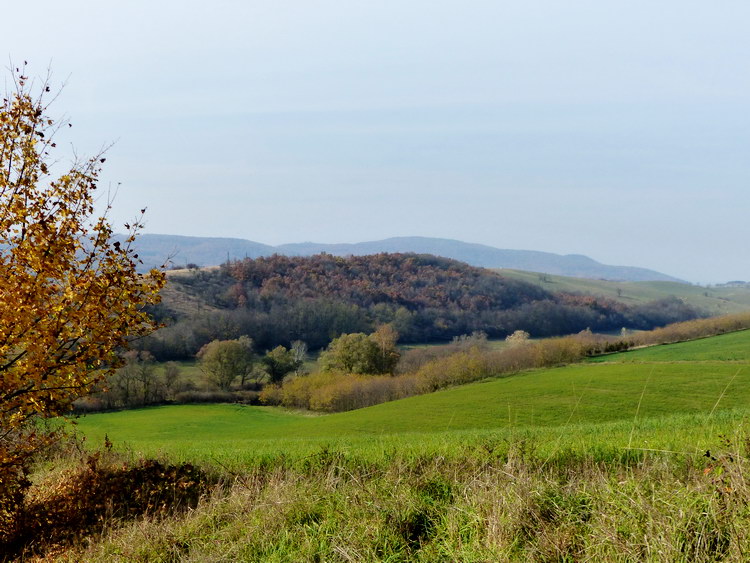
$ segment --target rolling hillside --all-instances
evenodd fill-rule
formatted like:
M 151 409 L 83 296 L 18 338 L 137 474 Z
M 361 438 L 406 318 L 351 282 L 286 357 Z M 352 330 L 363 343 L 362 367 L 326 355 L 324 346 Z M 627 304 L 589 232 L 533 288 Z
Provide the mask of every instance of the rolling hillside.
M 377 437 L 412 436 L 417 433 L 448 440 L 452 433 L 486 431 L 532 432 L 558 436 L 562 425 L 584 426 L 586 433 L 597 433 L 596 425 L 622 425 L 619 432 L 636 427 L 649 433 L 659 426 L 647 422 L 676 416 L 705 417 L 734 409 L 746 409 L 750 401 L 750 330 L 684 343 L 657 347 L 604 357 L 607 363 L 588 363 L 527 372 L 514 376 L 495 379 L 343 413 L 315 416 L 272 408 L 234 405 L 170 406 L 93 415 L 78 420 L 78 427 L 95 442 L 106 436 L 144 452 L 163 450 L 179 452 L 186 456 L 225 456 L 231 448 L 236 456 L 250 456 L 279 449 L 293 452 L 319 447 L 321 442 L 356 443 Z
M 233 261 L 219 267 L 172 272 L 157 315 L 169 325 L 138 344 L 161 360 L 188 359 L 209 341 L 249 335 L 261 351 L 302 339 L 312 350 L 324 347 L 335 337 L 343 333 L 372 332 L 381 324 L 392 323 L 403 344 L 448 341 L 457 336 L 483 330 L 490 338 L 504 338 L 516 330 L 523 330 L 535 337 L 569 334 L 588 329 L 601 332 L 618 331 L 623 328 L 644 330 L 705 315 L 702 311 L 672 297 L 649 303 L 624 304 L 613 299 L 550 292 L 526 281 L 505 277 L 493 271 L 434 255 L 381 253 L 374 255 L 339 257 L 328 254 L 300 257 L 275 256 Z
M 114 449 L 82 458 L 79 474 L 68 474 L 70 488 L 98 463 L 117 476 L 150 455 L 174 463 L 193 462 L 225 477 L 224 484 L 205 495 L 195 508 L 167 518 L 149 516 L 112 522 L 101 535 L 78 542 L 59 561 L 385 561 L 645 561 L 654 553 L 663 561 L 745 561 L 748 548 L 748 439 L 746 430 L 750 392 L 750 330 L 676 345 L 661 346 L 607 357 L 607 362 L 533 371 L 340 414 L 316 416 L 270 408 L 233 405 L 173 406 L 91 415 L 77 421 L 90 446 L 114 443 Z M 54 500 L 60 485 L 52 477 L 34 493 Z M 46 464 L 40 475 L 51 474 Z
M 695 307 L 715 315 L 719 315 L 750 310 L 750 286 L 743 284 L 706 287 L 676 282 L 662 281 L 609 281 L 550 275 L 510 269 L 497 269 L 498 273 L 506 277 L 531 283 L 553 293 L 565 292 L 606 297 L 629 305 L 645 303 L 674 296 Z
M 461 242 L 456 240 L 424 237 L 399 237 L 353 244 L 335 244 L 303 243 L 272 246 L 241 239 L 178 236 L 172 235 L 144 234 L 137 239 L 136 247 L 145 270 L 163 265 L 167 260 L 178 266 L 193 264 L 200 266 L 218 265 L 230 260 L 268 256 L 275 254 L 291 256 L 309 256 L 323 252 L 337 256 L 364 255 L 383 253 L 414 253 L 429 254 L 462 261 L 474 266 L 490 268 L 508 268 L 585 278 L 638 281 L 667 281 L 680 282 L 677 278 L 655 271 L 636 267 L 604 265 L 583 255 L 562 255 L 538 251 L 499 249 L 485 245 Z

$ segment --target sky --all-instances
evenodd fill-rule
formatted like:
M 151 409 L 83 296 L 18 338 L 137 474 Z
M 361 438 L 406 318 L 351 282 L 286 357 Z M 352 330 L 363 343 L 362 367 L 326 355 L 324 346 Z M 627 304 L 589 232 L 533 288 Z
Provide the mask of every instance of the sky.
M 41 0 L 4 6 L 0 45 L 6 89 L 10 68 L 28 60 L 28 74 L 41 79 L 51 69 L 53 86 L 63 86 L 49 113 L 72 121 L 55 155 L 62 161 L 108 148 L 102 183 L 116 193 L 111 218 L 117 231 L 146 207 L 146 233 L 244 238 L 268 244 L 299 242 L 358 242 L 398 236 L 442 237 L 506 248 L 586 255 L 603 263 L 651 268 L 698 284 L 750 279 L 750 158 L 750 2 L 539 0 L 401 0 L 147 1 L 110 2 Z

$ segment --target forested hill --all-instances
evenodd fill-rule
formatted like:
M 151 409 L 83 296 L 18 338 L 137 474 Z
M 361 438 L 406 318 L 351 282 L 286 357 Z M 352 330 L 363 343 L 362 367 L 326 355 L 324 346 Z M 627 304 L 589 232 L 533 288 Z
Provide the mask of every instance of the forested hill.
M 516 307 L 522 304 L 551 298 L 551 294 L 539 287 L 522 281 L 510 279 L 484 269 L 473 267 L 457 261 L 429 255 L 405 254 L 383 254 L 343 257 L 321 254 L 306 258 L 279 256 L 232 262 L 222 267 L 223 274 L 233 279 L 235 283 L 229 294 L 235 305 L 245 305 L 251 300 L 268 297 L 291 299 L 310 299 L 329 298 L 367 308 L 379 304 L 402 306 L 411 311 L 429 308 L 458 309 L 472 312 Z
M 598 279 L 638 281 L 681 281 L 657 271 L 634 267 L 605 265 L 583 255 L 562 255 L 539 251 L 500 249 L 489 246 L 448 239 L 425 237 L 397 237 L 353 244 L 334 244 L 302 243 L 273 246 L 242 239 L 197 237 L 151 234 L 140 235 L 134 245 L 140 257 L 144 271 L 154 267 L 159 267 L 169 260 L 175 265 L 194 264 L 201 267 L 218 265 L 229 260 L 267 256 L 278 254 L 290 256 L 308 256 L 324 253 L 340 256 L 360 255 L 371 255 L 381 253 L 407 253 L 430 254 L 458 260 L 479 267 L 516 269 L 549 274 Z
M 476 331 L 484 331 L 491 337 L 500 338 L 520 329 L 537 336 L 563 335 L 588 329 L 603 331 L 623 328 L 647 328 L 694 317 L 701 314 L 675 298 L 632 307 L 606 298 L 552 293 L 525 281 L 509 279 L 495 272 L 437 256 L 412 254 L 383 254 L 343 257 L 322 254 L 309 257 L 274 256 L 228 262 L 216 269 L 195 269 L 171 273 L 162 305 L 156 312 L 168 326 L 138 344 L 163 360 L 192 357 L 202 345 L 212 340 L 248 335 L 255 341 L 256 349 L 263 350 L 302 339 L 313 349 L 325 346 L 341 333 L 370 332 L 382 323 L 391 323 L 400 335 L 402 343 L 440 341 Z
M 373 254 L 381 252 L 407 252 L 431 254 L 462 261 L 472 265 L 487 268 L 505 268 L 582 278 L 635 281 L 682 281 L 671 276 L 648 269 L 628 266 L 615 266 L 600 263 L 584 255 L 574 254 L 561 255 L 548 252 L 525 250 L 501 249 L 481 244 L 471 243 L 448 239 L 412 236 L 414 237 L 394 237 L 383 240 L 349 244 L 323 244 L 311 243 L 287 244 L 276 247 L 278 253 L 292 255 L 308 255 L 324 252 L 340 256 Z

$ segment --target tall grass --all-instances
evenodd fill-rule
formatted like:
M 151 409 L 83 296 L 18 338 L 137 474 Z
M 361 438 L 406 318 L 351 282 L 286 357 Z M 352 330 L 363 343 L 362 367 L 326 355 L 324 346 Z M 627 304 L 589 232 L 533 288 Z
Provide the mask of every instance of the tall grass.
M 503 440 L 482 439 L 468 443 L 452 442 L 453 456 L 418 450 L 383 449 L 376 457 L 362 457 L 343 449 L 326 447 L 292 462 L 285 456 L 266 457 L 236 473 L 226 486 L 215 489 L 192 513 L 166 518 L 149 517 L 111 528 L 100 540 L 76 546 L 58 555 L 60 561 L 594 561 L 742 561 L 750 551 L 750 495 L 746 437 L 739 435 L 717 443 L 708 456 L 694 453 L 660 453 L 612 448 L 581 450 L 562 449 L 541 456 L 533 442 L 518 438 Z
M 225 405 L 165 407 L 86 417 L 79 425 L 97 443 L 106 431 L 117 443 L 129 434 L 133 464 L 142 456 L 164 456 L 171 462 L 196 461 L 224 479 L 190 511 L 179 514 L 146 514 L 134 520 L 112 519 L 99 537 L 61 545 L 42 553 L 44 560 L 86 561 L 745 561 L 750 553 L 750 440 L 747 430 L 747 371 L 748 352 L 728 362 L 702 360 L 709 349 L 698 342 L 686 355 L 694 354 L 695 363 L 673 363 L 666 346 L 660 361 L 572 366 L 471 385 L 353 412 L 313 417 L 266 408 Z M 55 492 L 55 478 L 39 478 L 33 496 L 41 504 Z M 746 335 L 735 335 L 726 350 L 746 344 Z

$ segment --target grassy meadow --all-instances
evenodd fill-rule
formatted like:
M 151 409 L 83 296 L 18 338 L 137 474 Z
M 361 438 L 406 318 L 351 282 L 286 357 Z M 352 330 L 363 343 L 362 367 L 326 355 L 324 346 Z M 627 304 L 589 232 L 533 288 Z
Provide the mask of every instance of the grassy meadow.
M 102 443 L 105 434 L 114 442 L 146 455 L 178 453 L 183 459 L 208 460 L 251 460 L 259 453 L 306 453 L 322 444 L 334 444 L 351 449 L 351 444 L 369 444 L 373 441 L 454 441 L 463 432 L 477 432 L 507 437 L 514 433 L 545 436 L 546 441 L 555 441 L 560 433 L 571 439 L 580 434 L 596 435 L 596 425 L 610 424 L 602 429 L 603 443 L 609 444 L 615 427 L 621 435 L 645 420 L 685 417 L 700 424 L 712 410 L 740 409 L 750 403 L 750 366 L 718 365 L 641 364 L 580 365 L 531 372 L 508 378 L 477 383 L 349 412 L 314 416 L 265 407 L 234 405 L 189 405 L 156 407 L 87 416 L 77 420 L 77 428 L 94 443 Z M 646 434 L 661 424 L 651 422 Z
M 126 445 L 135 452 L 191 452 L 199 459 L 220 458 L 232 443 L 230 458 L 252 457 L 257 451 L 278 452 L 321 441 L 345 444 L 349 441 L 388 440 L 403 434 L 449 440 L 459 432 L 537 433 L 555 435 L 564 425 L 568 435 L 602 424 L 631 428 L 652 419 L 664 421 L 706 416 L 729 410 L 737 412 L 750 404 L 750 330 L 699 340 L 603 356 L 584 363 L 549 369 L 527 371 L 513 376 L 497 378 L 348 412 L 322 415 L 288 411 L 276 408 L 228 404 L 164 406 L 90 415 L 76 419 L 76 427 L 94 443 L 103 440 L 105 433 L 114 443 Z
M 166 518 L 149 517 L 111 526 L 92 543 L 60 551 L 58 561 L 743 561 L 750 552 L 750 477 L 748 420 L 750 399 L 750 330 L 682 343 L 646 348 L 559 368 L 534 370 L 343 413 L 318 415 L 275 408 L 224 404 L 164 406 L 78 417 L 75 427 L 93 447 L 109 437 L 119 458 L 158 457 L 172 462 L 190 461 L 224 476 L 223 486 L 212 490 L 194 510 Z
M 617 300 L 630 305 L 644 304 L 650 301 L 676 296 L 690 305 L 706 311 L 714 315 L 734 313 L 750 310 L 750 289 L 743 287 L 703 287 L 686 283 L 657 281 L 637 282 L 599 280 L 561 276 L 508 269 L 498 269 L 497 272 L 504 276 L 534 284 L 552 292 L 563 292 L 602 296 Z

